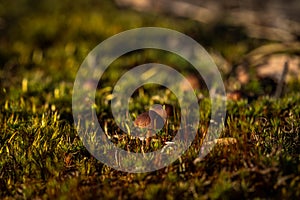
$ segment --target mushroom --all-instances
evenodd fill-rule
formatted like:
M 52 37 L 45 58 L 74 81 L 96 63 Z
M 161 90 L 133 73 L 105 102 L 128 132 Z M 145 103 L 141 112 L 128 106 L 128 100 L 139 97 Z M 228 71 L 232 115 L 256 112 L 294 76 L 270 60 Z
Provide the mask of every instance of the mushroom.
M 135 126 L 140 128 L 147 129 L 146 138 L 146 144 L 148 146 L 150 141 L 150 137 L 156 134 L 154 133 L 162 129 L 164 126 L 166 122 L 167 118 L 167 113 L 163 107 L 164 106 L 157 104 L 153 104 L 155 105 L 151 106 L 149 111 L 141 114 L 135 119 L 134 124 Z M 144 136 L 143 136 L 138 137 L 142 140 L 144 140 L 145 138 Z

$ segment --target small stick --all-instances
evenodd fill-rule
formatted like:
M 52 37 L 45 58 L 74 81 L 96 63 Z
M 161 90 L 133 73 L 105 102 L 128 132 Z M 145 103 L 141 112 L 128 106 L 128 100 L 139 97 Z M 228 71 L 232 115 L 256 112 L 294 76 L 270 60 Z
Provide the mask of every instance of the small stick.
M 288 73 L 289 63 L 287 60 L 284 64 L 284 66 L 279 82 L 276 88 L 276 91 L 274 96 L 275 98 L 279 98 L 282 95 L 283 87 L 287 73 Z

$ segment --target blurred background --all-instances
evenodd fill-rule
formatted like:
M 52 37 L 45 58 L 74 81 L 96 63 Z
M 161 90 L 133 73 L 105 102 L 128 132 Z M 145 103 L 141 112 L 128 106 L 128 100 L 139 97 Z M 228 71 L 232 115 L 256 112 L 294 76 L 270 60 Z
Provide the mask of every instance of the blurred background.
M 18 1 L 1 1 L 0 6 L 0 83 L 3 88 L 10 88 L 15 85 L 20 85 L 24 78 L 33 80 L 29 82 L 39 88 L 51 88 L 59 82 L 73 82 L 76 72 L 86 55 L 100 42 L 113 35 L 128 29 L 147 26 L 154 26 L 170 28 L 185 33 L 203 45 L 211 55 L 222 72 L 228 90 L 244 90 L 247 94 L 250 90 L 257 94 L 271 93 L 275 90 L 272 85 L 278 81 L 285 61 L 290 60 L 289 76 L 296 80 L 299 72 L 299 59 L 300 17 L 299 13 L 300 7 L 299 1 L 293 0 L 288 2 L 281 0 L 260 2 L 251 0 L 235 1 L 206 1 L 178 0 L 174 1 L 168 0 L 157 1 L 151 0 L 119 0 L 111 1 L 105 0 L 69 1 L 47 0 L 43 1 L 29 0 L 20 0 Z M 264 91 L 260 84 L 267 84 L 272 83 L 268 91 Z M 127 64 L 132 66 L 140 61 L 135 58 Z M 271 81 L 259 82 L 261 78 L 268 77 Z

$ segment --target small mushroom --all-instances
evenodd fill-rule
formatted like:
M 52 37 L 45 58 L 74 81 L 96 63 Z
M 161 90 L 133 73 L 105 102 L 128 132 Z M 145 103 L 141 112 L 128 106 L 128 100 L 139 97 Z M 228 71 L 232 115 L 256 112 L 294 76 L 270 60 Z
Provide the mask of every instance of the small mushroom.
M 166 122 L 167 118 L 167 113 L 163 107 L 163 106 L 158 104 L 154 104 L 150 109 L 148 112 L 145 112 L 141 114 L 135 119 L 134 124 L 136 127 L 148 129 L 147 131 L 146 138 L 146 144 L 148 145 L 150 141 L 150 137 L 154 135 L 157 130 L 161 130 L 164 126 Z M 145 137 L 141 136 L 143 137 L 139 137 L 140 139 L 144 140 Z

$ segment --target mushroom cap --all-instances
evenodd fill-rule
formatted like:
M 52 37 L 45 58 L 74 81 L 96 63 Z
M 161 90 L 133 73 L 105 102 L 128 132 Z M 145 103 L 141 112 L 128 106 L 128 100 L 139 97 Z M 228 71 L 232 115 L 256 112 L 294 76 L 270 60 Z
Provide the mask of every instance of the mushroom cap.
M 150 125 L 151 121 L 151 119 L 148 112 L 145 112 L 141 114 L 135 119 L 134 124 L 136 126 L 142 128 L 146 128 Z

